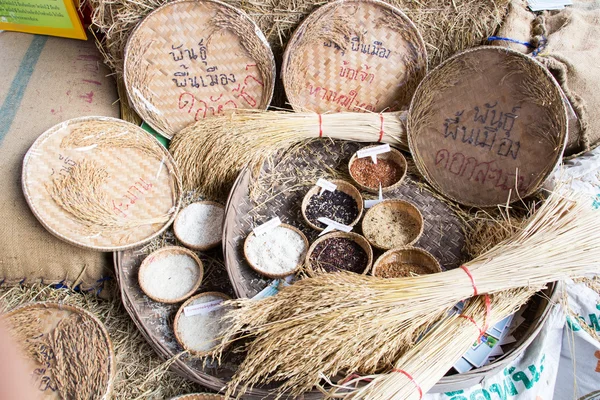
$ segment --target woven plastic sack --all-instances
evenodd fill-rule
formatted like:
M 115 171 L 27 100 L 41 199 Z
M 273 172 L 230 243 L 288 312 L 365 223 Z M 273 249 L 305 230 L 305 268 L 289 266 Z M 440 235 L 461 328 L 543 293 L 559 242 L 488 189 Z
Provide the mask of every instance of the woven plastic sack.
M 510 399 L 525 400 L 552 399 L 553 392 L 559 366 L 559 358 L 564 321 L 564 313 L 559 305 L 554 305 L 548 319 L 537 337 L 525 351 L 511 363 L 493 375 L 487 377 L 479 384 L 472 387 L 450 392 L 440 393 L 429 393 L 424 396 L 423 400 L 471 400 Z

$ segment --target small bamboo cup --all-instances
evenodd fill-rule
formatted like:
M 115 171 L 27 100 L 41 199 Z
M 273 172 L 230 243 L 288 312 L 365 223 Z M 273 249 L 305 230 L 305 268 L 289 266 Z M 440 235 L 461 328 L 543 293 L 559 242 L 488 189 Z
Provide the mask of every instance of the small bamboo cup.
M 185 248 L 177 246 L 166 246 L 152 253 L 147 257 L 143 261 L 138 272 L 138 281 L 143 292 L 154 301 L 172 304 L 180 302 L 192 295 L 199 287 L 202 281 L 204 272 L 202 262 L 194 252 Z M 197 264 L 199 271 L 198 278 L 191 290 L 182 297 L 175 299 L 166 299 L 158 297 L 148 291 L 144 284 L 144 280 L 143 277 L 149 265 L 154 262 L 169 255 L 185 255 L 191 257 Z
M 376 261 L 373 267 L 372 275 L 380 277 L 379 271 L 384 265 L 392 263 L 410 264 L 417 265 L 426 269 L 430 273 L 442 272 L 442 269 L 437 259 L 428 252 L 422 249 L 409 246 L 394 248 L 381 255 Z M 405 272 L 410 272 L 410 268 L 406 267 Z M 402 277 L 401 275 L 396 277 Z
M 401 185 L 406 176 L 407 170 L 407 163 L 406 159 L 401 152 L 393 148 L 389 152 L 383 153 L 377 155 L 377 160 L 386 160 L 394 162 L 403 171 L 400 179 L 390 186 L 382 187 L 382 193 L 393 191 Z M 374 188 L 366 186 L 360 183 L 352 173 L 352 169 L 351 168 L 354 162 L 358 161 L 358 155 L 356 152 L 351 158 L 348 165 L 349 173 L 356 185 L 362 190 L 371 193 L 379 193 L 379 187 Z M 380 145 L 366 146 L 362 150 L 378 146 Z
M 313 268 L 310 261 L 310 258 L 316 247 L 320 243 L 326 240 L 334 238 L 345 238 L 350 239 L 360 245 L 362 249 L 366 252 L 368 260 L 365 269 L 362 273 L 363 275 L 368 273 L 371 267 L 373 260 L 373 251 L 368 241 L 362 236 L 356 233 L 350 232 L 333 232 L 323 236 L 314 241 L 308 250 L 305 261 L 305 271 L 308 276 L 315 276 L 318 271 Z
M 198 357 L 202 357 L 208 355 L 211 351 L 197 351 L 190 348 L 183 340 L 180 336 L 179 331 L 179 322 L 182 317 L 185 317 L 184 312 L 184 308 L 190 305 L 194 301 L 200 298 L 210 296 L 220 297 L 224 300 L 231 300 L 231 297 L 223 293 L 217 292 L 205 292 L 192 297 L 182 304 L 177 313 L 174 320 L 173 327 L 175 337 L 178 343 L 187 351 L 191 354 Z
M 373 247 L 383 250 L 388 250 L 396 247 L 413 245 L 422 235 L 424 225 L 422 215 L 416 206 L 406 201 L 393 199 L 383 201 L 370 209 L 366 212 L 362 224 L 362 230 L 365 237 Z M 396 243 L 384 241 L 380 236 L 381 232 L 387 231 L 386 225 L 393 224 L 402 224 L 409 221 L 415 223 L 418 228 L 409 236 L 407 243 Z M 388 221 L 385 214 L 387 210 L 395 211 L 402 215 L 402 221 Z
M 356 201 L 358 208 L 358 215 L 355 220 L 350 223 L 349 226 L 353 226 L 358 223 L 362 215 L 364 207 L 362 196 L 357 188 L 349 182 L 342 180 L 331 180 L 330 182 L 334 183 L 337 187 L 336 189 L 349 195 Z M 312 223 L 308 218 L 306 214 L 306 209 L 310 200 L 313 196 L 318 195 L 322 189 L 321 187 L 314 185 L 307 193 L 303 199 L 301 207 L 303 216 L 306 223 L 312 228 L 319 231 L 323 231 L 324 229 Z
M 250 237 L 256 236 L 253 231 L 247 236 L 244 242 L 244 256 L 250 267 L 256 272 L 264 276 L 271 278 L 280 278 L 285 277 L 294 273 L 300 269 L 303 263 L 303 259 L 309 246 L 309 243 L 305 235 L 300 230 L 295 227 L 291 225 L 286 224 L 282 224 L 279 226 L 291 230 L 297 233 L 302 237 L 304 244 L 304 253 L 296 267 L 288 272 L 280 274 L 272 274 L 268 273 L 263 270 L 258 266 L 251 262 L 247 254 L 247 249 Z
M 178 228 L 178 224 L 179 218 L 184 210 L 188 207 L 194 204 L 200 204 L 209 205 L 213 206 L 218 207 L 224 210 L 226 208 L 221 204 L 216 202 L 210 201 L 199 201 L 190 204 L 187 206 L 181 209 L 174 221 L 173 228 L 174 233 L 177 239 L 188 248 L 199 251 L 205 251 L 213 248 L 217 246 L 221 243 L 221 235 L 219 236 L 219 240 L 208 244 L 203 246 L 194 245 L 182 240 L 181 232 Z

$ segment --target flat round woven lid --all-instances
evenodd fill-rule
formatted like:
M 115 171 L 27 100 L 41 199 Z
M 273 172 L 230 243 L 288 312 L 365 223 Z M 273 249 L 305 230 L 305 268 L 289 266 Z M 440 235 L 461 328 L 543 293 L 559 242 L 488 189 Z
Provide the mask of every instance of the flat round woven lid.
M 434 188 L 449 198 L 468 206 L 493 206 L 519 200 L 537 190 L 559 161 L 564 149 L 567 129 L 567 115 L 560 88 L 548 71 L 539 63 L 520 53 L 497 47 L 482 47 L 456 55 L 431 71 L 418 88 L 412 101 L 408 121 L 409 145 L 418 169 Z
M 137 126 L 118 119 L 103 117 L 84 117 L 66 121 L 53 127 L 41 135 L 27 152 L 23 162 L 22 185 L 27 202 L 34 214 L 46 229 L 61 239 L 82 247 L 104 251 L 111 251 L 133 247 L 145 243 L 163 231 L 173 220 L 180 203 L 180 177 L 174 162 L 167 150 L 152 136 Z
M 223 114 L 233 109 L 266 109 L 270 102 L 274 87 L 275 64 L 272 52 L 265 38 L 256 25 L 241 11 L 218 1 L 208 0 L 184 0 L 166 4 L 148 15 L 133 31 L 125 48 L 124 79 L 129 98 L 136 111 L 149 125 L 168 138 L 192 123 L 201 119 Z
M 304 109 L 317 112 L 336 111 L 372 112 L 401 110 L 408 107 L 415 89 L 427 71 L 427 58 L 425 45 L 421 36 L 412 22 L 399 10 L 383 2 L 370 0 L 335 1 L 321 7 L 307 17 L 291 38 L 285 52 L 282 70 L 283 81 L 289 101 L 296 110 Z
M 110 338 L 104 326 L 94 315 L 79 307 L 50 302 L 41 302 L 37 303 L 29 303 L 17 308 L 3 316 L 13 337 L 14 337 L 26 359 L 26 365 L 30 372 L 42 399 L 108 398 L 113 384 L 115 371 L 115 358 Z

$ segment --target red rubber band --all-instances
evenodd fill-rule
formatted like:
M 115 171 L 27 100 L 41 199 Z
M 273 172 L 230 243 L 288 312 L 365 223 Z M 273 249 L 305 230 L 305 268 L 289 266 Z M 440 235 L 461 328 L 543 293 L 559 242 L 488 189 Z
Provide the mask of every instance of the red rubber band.
M 381 142 L 384 134 L 384 118 L 382 113 L 380 113 L 380 119 L 381 123 L 380 128 L 380 133 L 379 140 L 377 141 Z
M 319 118 L 319 138 L 322 138 L 323 134 L 322 123 L 322 115 L 320 114 L 318 114 Z
M 491 301 L 489 295 L 486 294 L 485 297 L 486 313 L 484 317 L 484 324 L 483 328 L 480 328 L 476 321 L 472 317 L 462 314 L 458 316 L 466 319 L 474 324 L 479 331 L 478 343 L 489 328 L 489 319 L 491 312 Z
M 462 269 L 463 269 L 470 279 L 474 290 L 474 294 L 472 295 L 476 296 L 478 295 L 478 291 L 473 277 L 472 275 L 466 266 L 463 265 L 459 267 Z
M 396 372 L 404 374 L 407 377 L 413 382 L 417 389 L 419 393 L 420 399 L 422 399 L 423 395 L 423 394 L 422 390 L 420 386 L 415 380 L 412 375 L 405 371 L 400 369 L 393 369 L 392 372 Z
M 373 379 L 362 377 L 355 373 L 353 373 L 348 376 L 341 382 L 340 381 L 340 385 L 344 385 L 353 380 L 358 378 L 358 379 L 362 381 L 371 382 L 372 380 Z

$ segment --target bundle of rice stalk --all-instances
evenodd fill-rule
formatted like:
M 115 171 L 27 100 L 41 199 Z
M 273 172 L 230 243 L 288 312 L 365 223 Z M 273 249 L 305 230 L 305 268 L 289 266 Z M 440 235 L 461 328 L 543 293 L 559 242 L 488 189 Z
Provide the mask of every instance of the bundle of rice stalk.
M 355 378 L 342 385 L 331 385 L 335 388 L 327 394 L 333 398 L 381 400 L 418 400 L 434 386 L 482 335 L 482 331 L 502 320 L 516 311 L 540 288 L 529 287 L 505 291 L 486 297 L 486 295 L 473 297 L 460 315 L 454 314 L 437 324 L 421 339 L 395 362 L 393 368 L 385 373 Z M 366 386 L 356 387 L 362 382 L 369 382 Z
M 292 395 L 298 395 L 318 384 L 322 375 L 331 377 L 343 371 L 355 371 L 359 373 L 375 373 L 382 366 L 391 365 L 420 332 L 438 319 L 457 302 L 474 295 L 497 292 L 520 287 L 537 287 L 551 281 L 600 272 L 597 260 L 600 255 L 600 229 L 596 228 L 599 212 L 592 206 L 592 199 L 571 194 L 562 195 L 555 191 L 516 234 L 458 269 L 440 273 L 407 278 L 385 279 L 349 273 L 325 274 L 302 280 L 284 289 L 276 296 L 259 301 L 239 300 L 230 303 L 239 307 L 225 316 L 231 323 L 221 348 L 236 335 L 255 337 L 247 346 L 247 356 L 230 383 L 227 391 L 230 395 L 239 389 L 239 393 L 256 384 L 284 380 L 279 392 L 290 390 Z
M 240 169 L 247 165 L 260 167 L 264 158 L 307 139 L 323 137 L 364 142 L 380 142 L 387 143 L 407 149 L 404 125 L 405 113 L 400 112 L 388 113 L 333 113 L 329 114 L 301 113 L 278 111 L 261 111 L 247 110 L 234 113 L 228 116 L 216 117 L 202 120 L 178 133 L 170 144 L 170 150 L 181 172 L 185 190 L 200 189 L 210 196 L 218 195 L 234 180 Z

